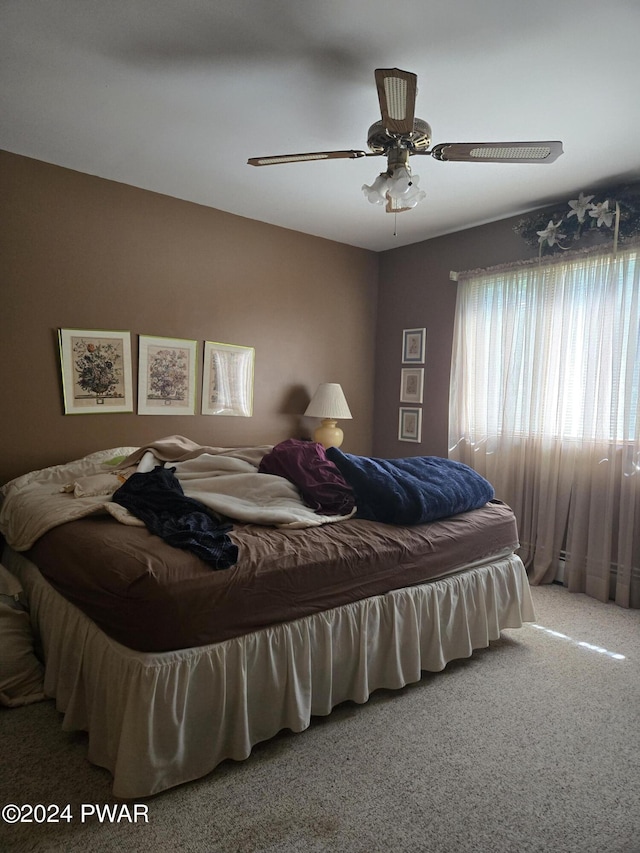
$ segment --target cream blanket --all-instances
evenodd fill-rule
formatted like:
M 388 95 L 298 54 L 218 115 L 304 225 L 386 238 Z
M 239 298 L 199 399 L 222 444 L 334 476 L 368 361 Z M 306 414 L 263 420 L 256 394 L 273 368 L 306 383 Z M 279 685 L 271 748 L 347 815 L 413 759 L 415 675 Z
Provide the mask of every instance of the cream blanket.
M 17 551 L 27 551 L 42 535 L 55 526 L 93 514 L 108 513 L 124 524 L 143 525 L 140 521 L 110 499 L 122 482 L 122 477 L 133 471 L 145 472 L 159 463 L 174 468 L 185 494 L 230 519 L 250 523 L 298 528 L 323 525 L 351 517 L 319 515 L 304 503 L 297 488 L 286 479 L 273 475 L 258 473 L 258 463 L 271 446 L 239 448 L 202 447 L 181 436 L 171 436 L 141 448 L 117 448 L 92 454 L 74 462 L 29 473 L 10 482 L 0 489 L 3 499 L 0 509 L 0 529 L 8 544 Z

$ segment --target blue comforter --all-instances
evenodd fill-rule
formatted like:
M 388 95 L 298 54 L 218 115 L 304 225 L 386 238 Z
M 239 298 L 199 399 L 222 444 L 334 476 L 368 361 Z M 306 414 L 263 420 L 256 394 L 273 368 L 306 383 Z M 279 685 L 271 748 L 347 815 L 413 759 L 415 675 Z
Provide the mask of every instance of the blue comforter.
M 382 459 L 345 454 L 336 447 L 327 449 L 326 455 L 338 468 L 354 492 L 357 508 L 356 517 L 390 524 L 409 525 L 427 522 L 479 508 L 494 498 L 494 490 L 490 483 L 470 467 L 455 461 L 439 457 L 410 457 L 394 459 Z

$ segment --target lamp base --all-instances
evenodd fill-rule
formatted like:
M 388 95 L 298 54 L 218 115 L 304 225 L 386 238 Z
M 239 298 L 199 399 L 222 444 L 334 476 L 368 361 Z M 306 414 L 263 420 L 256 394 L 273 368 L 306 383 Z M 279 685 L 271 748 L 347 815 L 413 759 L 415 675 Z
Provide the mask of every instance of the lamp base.
M 332 419 L 326 418 L 322 420 L 321 425 L 314 431 L 314 441 L 323 445 L 325 449 L 333 446 L 340 447 L 343 441 L 343 433 L 342 429 L 336 426 L 337 421 Z

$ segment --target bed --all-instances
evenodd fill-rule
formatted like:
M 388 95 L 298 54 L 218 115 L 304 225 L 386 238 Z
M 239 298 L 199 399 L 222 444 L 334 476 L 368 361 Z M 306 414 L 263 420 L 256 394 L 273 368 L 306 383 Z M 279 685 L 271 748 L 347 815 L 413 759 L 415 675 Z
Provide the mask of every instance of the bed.
M 396 477 L 398 464 L 335 452 L 332 458 L 308 442 L 284 472 L 278 447 L 204 448 L 175 435 L 142 448 L 114 447 L 69 463 L 29 473 L 2 487 L 0 528 L 6 540 L 2 563 L 16 576 L 28 598 L 33 627 L 41 643 L 46 664 L 44 690 L 63 714 L 63 729 L 88 731 L 88 759 L 112 772 L 114 796 L 139 799 L 206 775 L 225 759 L 245 760 L 254 745 L 286 729 L 298 732 L 345 700 L 364 703 L 376 688 L 398 689 L 497 639 L 504 628 L 516 628 L 535 618 L 527 578 L 519 556 L 516 523 L 511 509 L 482 490 L 489 484 L 447 464 L 442 481 L 471 476 L 482 491 L 473 496 L 473 508 L 448 513 L 437 470 L 429 477 L 437 486 L 435 519 L 398 515 L 399 507 L 414 515 L 422 500 L 412 480 L 406 494 L 384 483 L 388 464 Z M 171 513 L 152 510 L 165 526 L 157 530 L 134 502 L 157 476 L 171 480 Z M 176 531 L 175 518 L 185 506 L 190 514 L 187 526 Z M 462 507 L 460 490 L 453 489 L 451 509 Z M 384 476 L 380 483 L 371 479 L 371 466 Z M 412 479 L 403 469 L 401 488 Z

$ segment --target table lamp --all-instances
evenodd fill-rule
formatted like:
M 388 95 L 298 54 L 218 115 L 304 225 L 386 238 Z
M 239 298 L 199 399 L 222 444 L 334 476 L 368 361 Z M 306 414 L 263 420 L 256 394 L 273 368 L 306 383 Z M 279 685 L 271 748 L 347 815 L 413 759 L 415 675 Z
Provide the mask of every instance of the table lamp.
M 353 419 L 340 383 L 322 383 L 318 387 L 305 412 L 305 416 L 322 418 L 322 423 L 314 432 L 314 441 L 323 445 L 325 449 L 332 446 L 340 447 L 343 440 L 343 431 L 336 424 L 337 419 Z

